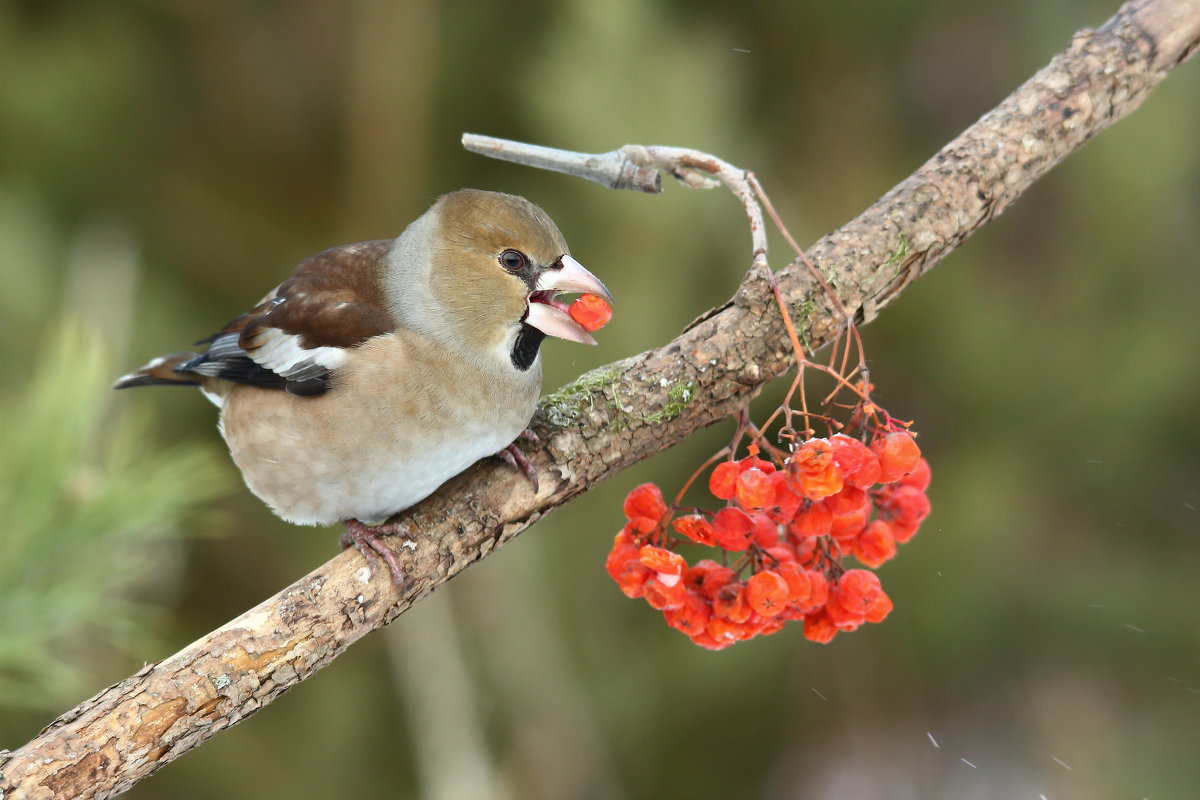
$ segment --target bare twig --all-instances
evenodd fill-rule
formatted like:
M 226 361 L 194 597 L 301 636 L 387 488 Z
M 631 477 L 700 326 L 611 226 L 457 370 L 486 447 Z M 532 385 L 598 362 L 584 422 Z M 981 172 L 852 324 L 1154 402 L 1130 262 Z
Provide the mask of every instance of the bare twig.
M 763 384 L 795 364 L 770 287 L 759 269 L 750 271 L 732 301 L 702 318 L 669 344 L 599 369 L 544 400 L 534 424 L 544 443 L 528 453 L 543 479 L 537 494 L 502 464 L 479 463 L 403 516 L 406 524 L 421 534 L 396 553 L 408 581 L 401 594 L 386 579 L 367 580 L 358 553 L 347 550 L 277 595 L 161 662 L 152 664 L 59 717 L 31 742 L 0 757 L 0 795 L 7 799 L 112 797 L 219 731 L 242 720 L 324 666 L 359 638 L 387 623 L 458 572 L 502 546 L 542 516 L 610 476 L 737 409 Z M 1051 167 L 1109 124 L 1136 109 L 1152 89 L 1200 45 L 1200 0 L 1134 0 L 1099 30 L 1079 32 L 1062 54 L 865 212 L 808 248 L 809 258 L 835 289 L 839 305 L 859 323 L 870 320 L 916 278 L 1008 206 Z M 778 273 L 779 295 L 813 348 L 833 339 L 845 322 L 804 266 L 795 262 Z M 706 177 L 721 172 L 692 164 Z
M 743 204 L 749 217 L 753 248 L 752 261 L 755 266 L 766 266 L 767 242 L 761 207 L 756 197 L 752 175 L 712 155 L 691 149 L 663 146 L 626 145 L 616 150 L 600 154 L 581 153 L 474 134 L 467 133 L 462 136 L 463 148 L 494 158 L 560 172 L 595 181 L 614 189 L 637 189 L 653 193 L 661 192 L 660 169 L 691 188 L 713 188 L 721 184 L 730 189 Z

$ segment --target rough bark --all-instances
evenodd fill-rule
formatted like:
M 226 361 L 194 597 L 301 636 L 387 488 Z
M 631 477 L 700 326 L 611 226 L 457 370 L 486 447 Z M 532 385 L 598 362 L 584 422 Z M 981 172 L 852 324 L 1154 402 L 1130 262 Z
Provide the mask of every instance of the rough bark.
M 59 717 L 31 742 L 10 753 L 0 753 L 0 798 L 101 798 L 116 795 L 222 729 L 239 722 L 321 668 L 363 635 L 384 625 L 454 575 L 508 541 L 549 512 L 612 475 L 730 413 L 793 363 L 782 324 L 763 275 L 752 269 L 730 302 L 708 313 L 671 343 L 593 372 L 545 399 L 534 424 L 544 443 L 529 453 L 543 480 L 538 494 L 505 466 L 489 461 L 474 466 L 403 517 L 418 536 L 398 547 L 398 557 L 409 583 L 399 594 L 382 572 L 370 581 L 357 552 L 346 551 L 268 600 L 161 662 L 151 664 Z M 1115 120 L 1133 111 L 1167 73 L 1190 56 L 1200 42 L 1200 0 L 1135 0 L 1099 29 L 1078 32 L 1066 51 L 857 218 L 813 244 L 808 253 L 858 322 L 868 322 L 908 285 L 1005 208 L 1057 162 Z M 783 296 L 814 348 L 835 336 L 843 322 L 803 267 L 793 264 L 778 273 Z

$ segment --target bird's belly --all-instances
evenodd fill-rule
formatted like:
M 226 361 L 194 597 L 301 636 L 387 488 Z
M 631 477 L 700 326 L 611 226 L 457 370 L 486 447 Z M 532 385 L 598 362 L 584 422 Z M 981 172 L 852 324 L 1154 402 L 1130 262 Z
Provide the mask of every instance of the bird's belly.
M 400 414 L 375 402 L 356 407 L 324 402 L 325 398 L 298 398 L 279 391 L 251 389 L 269 393 L 266 404 L 258 397 L 252 409 L 239 407 L 239 392 L 234 392 L 223 408 L 222 432 L 250 490 L 286 520 L 298 524 L 330 524 L 350 517 L 374 523 L 425 498 L 446 481 L 480 459 L 495 453 L 513 441 L 530 421 L 536 400 L 536 390 L 517 404 L 459 407 L 450 396 L 435 399 L 408 414 Z
M 329 493 L 334 496 L 344 493 L 344 500 L 338 502 L 332 515 L 327 511 L 314 521 L 320 523 L 353 517 L 368 522 L 377 522 L 424 499 L 450 478 L 458 474 L 480 459 L 496 453 L 515 439 L 529 422 L 527 417 L 519 422 L 510 421 L 501 427 L 496 420 L 483 425 L 474 420 L 463 420 L 451 430 L 436 431 L 440 436 L 394 437 L 391 447 L 380 447 L 382 437 L 361 442 L 364 452 L 373 454 L 367 460 L 373 463 L 369 469 L 343 463 L 341 476 L 333 483 L 342 484 L 342 489 Z

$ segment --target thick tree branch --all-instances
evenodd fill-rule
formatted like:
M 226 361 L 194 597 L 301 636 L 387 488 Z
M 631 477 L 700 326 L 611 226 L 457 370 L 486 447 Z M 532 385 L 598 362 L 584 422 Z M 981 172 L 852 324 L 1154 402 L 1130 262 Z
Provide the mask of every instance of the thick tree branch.
M 630 465 L 672 445 L 744 404 L 761 386 L 794 363 L 762 269 L 751 269 L 732 301 L 706 315 L 671 343 L 593 372 L 544 400 L 534 424 L 544 444 L 529 455 L 544 479 L 537 495 L 505 466 L 487 461 L 475 466 L 404 516 L 419 537 L 400 546 L 398 556 L 409 581 L 401 595 L 383 576 L 370 581 L 359 554 L 348 550 L 275 596 L 161 662 L 150 665 L 64 714 L 27 745 L 0 756 L 0 798 L 111 797 L 221 730 L 240 721 L 322 667 L 365 634 L 388 623 L 416 601 L 562 504 Z M 1134 0 L 1099 30 L 1079 32 L 1061 55 L 861 215 L 816 243 L 808 252 L 843 304 L 860 321 L 869 321 L 909 284 L 1011 203 L 1054 164 L 1112 122 L 1133 111 L 1166 74 L 1192 54 L 1200 40 L 1200 0 Z M 784 298 L 814 348 L 831 339 L 844 322 L 804 267 L 794 264 L 777 273 Z

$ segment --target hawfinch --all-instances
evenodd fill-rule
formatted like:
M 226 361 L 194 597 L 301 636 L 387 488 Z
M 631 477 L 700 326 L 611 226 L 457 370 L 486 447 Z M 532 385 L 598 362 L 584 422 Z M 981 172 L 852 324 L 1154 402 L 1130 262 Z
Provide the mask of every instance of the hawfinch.
M 392 554 L 375 537 L 405 529 L 376 524 L 430 495 L 438 486 L 481 458 L 495 454 L 521 465 L 536 485 L 536 476 L 513 442 L 524 433 L 539 398 L 542 372 L 539 349 L 546 334 L 586 344 L 596 343 L 555 298 L 558 292 L 586 292 L 612 299 L 604 285 L 572 257 L 557 226 L 542 209 L 519 196 L 467 189 L 445 195 L 395 239 L 342 245 L 307 258 L 256 306 L 205 340 L 207 351 L 168 354 L 117 380 L 115 389 L 152 385 L 193 385 L 220 408 L 219 428 L 249 489 L 283 519 L 301 525 L 346 524 L 343 547 L 352 541 L 369 561 L 383 557 L 397 582 L 402 578 Z

